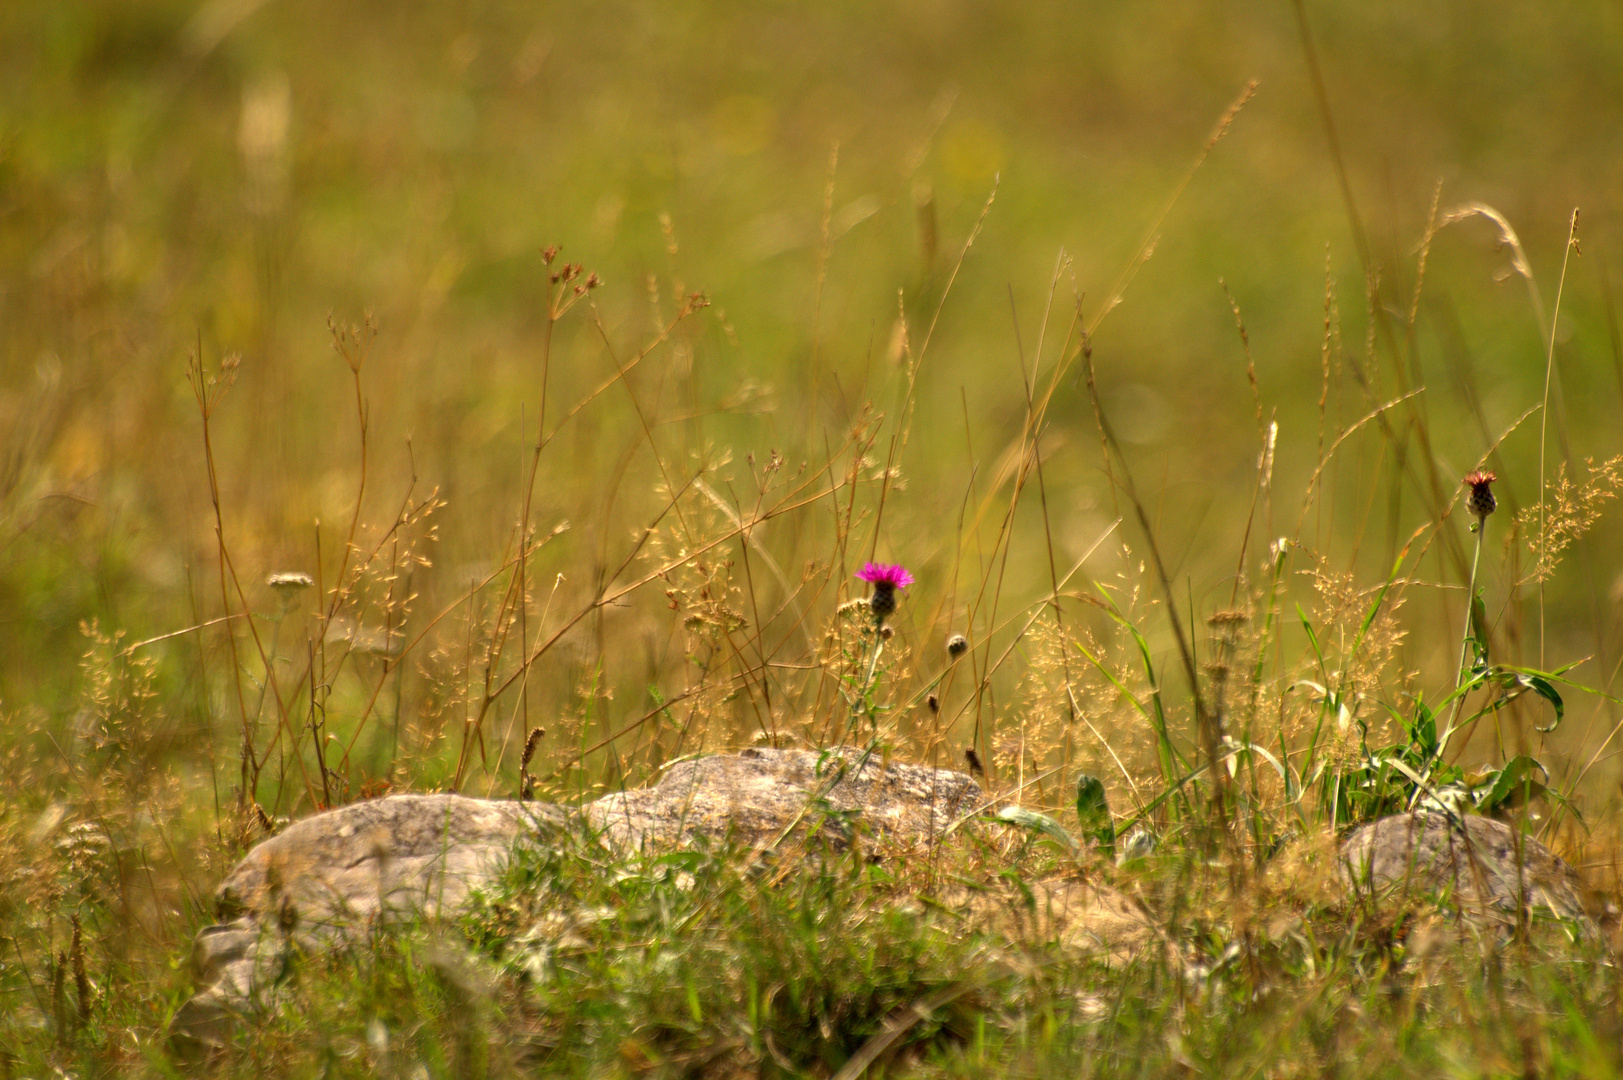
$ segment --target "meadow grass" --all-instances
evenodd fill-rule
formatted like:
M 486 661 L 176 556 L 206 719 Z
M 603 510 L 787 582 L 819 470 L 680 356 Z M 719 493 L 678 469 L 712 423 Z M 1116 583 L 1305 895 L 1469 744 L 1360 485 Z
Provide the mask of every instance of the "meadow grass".
M 1553 931 L 1507 937 L 1361 903 L 1295 854 L 1346 827 L 1420 805 L 1510 815 L 1585 863 L 1604 897 L 1610 821 L 1582 812 L 1581 774 L 1550 770 L 1538 743 L 1584 689 L 1565 673 L 1496 659 L 1512 623 L 1490 620 L 1476 585 L 1486 538 L 1506 517 L 1464 510 L 1465 485 L 1405 541 L 1386 579 L 1362 583 L 1297 538 L 1243 544 L 1224 605 L 1201 616 L 1179 592 L 1092 373 L 1087 331 L 1073 324 L 1045 382 L 1033 380 L 1020 456 L 962 513 L 993 516 L 982 572 L 953 581 L 927 561 L 884 633 L 846 571 L 869 555 L 901 480 L 894 463 L 919 413 L 903 391 L 899 423 L 872 409 L 816 467 L 722 452 L 658 457 L 655 501 L 583 599 L 540 571 L 560 529 L 536 526 L 526 493 L 501 556 L 441 611 L 422 611 L 414 579 L 430 574 L 440 496 L 407 490 L 385 523 L 364 521 L 370 327 L 332 325 L 355 405 L 357 507 L 315 575 L 248 576 L 231 544 L 222 487 L 211 487 L 217 557 L 193 627 L 155 642 L 87 623 L 79 707 L 66 731 L 22 730 L 8 749 L 7 1066 L 13 1073 L 177 1070 L 163 1025 L 189 991 L 185 942 L 210 916 L 209 889 L 233 857 L 288 816 L 393 790 L 432 788 L 559 799 L 650 781 L 669 760 L 729 746 L 864 743 L 904 757 L 956 766 L 971 754 L 1007 825 L 955 864 L 903 871 L 837 853 L 764 876 L 740 852 L 699 852 L 623 865 L 583 835 L 520 852 L 504 885 L 458 927 L 379 930 L 368 946 L 290 962 L 280 1005 L 244 1024 L 211 1062 L 222 1073 L 458 1075 L 632 1073 L 846 1075 L 858 1066 L 926 1075 L 1235 1073 L 1388 1075 L 1491 1071 L 1583 1076 L 1616 1069 L 1617 989 L 1606 944 Z M 1127 963 L 1004 938 L 929 907 L 941 883 L 990 874 L 1016 881 L 1083 872 L 1141 897 L 1167 944 Z M 1126 513 L 1097 539 L 1124 547 L 1126 569 L 1103 581 L 1052 559 L 1039 435 L 1044 398 L 1073 366 L 1082 373 Z M 1457 669 L 1409 670 L 1403 662 L 1411 568 L 1449 529 L 1470 558 Z M 1559 571 L 1560 548 L 1592 526 L 1617 484 L 1609 461 L 1550 481 L 1551 499 L 1519 516 L 1533 537 L 1525 588 Z M 235 370 L 194 356 L 190 371 L 209 476 Z M 588 312 L 596 280 L 547 252 L 549 326 Z M 581 407 L 591 406 L 707 307 L 693 294 Z M 998 585 L 1020 546 L 1049 566 L 1050 586 L 1016 603 Z M 167 687 L 158 647 L 185 639 L 196 651 L 182 691 Z M 534 674 L 568 646 L 580 683 L 568 694 Z M 1273 431 L 1266 428 L 1250 504 L 1273 501 Z M 551 433 L 542 428 L 520 493 L 542 482 Z M 190 729 L 173 712 L 202 691 L 207 719 Z M 898 357 L 908 386 L 921 361 L 907 330 Z M 647 698 L 627 700 L 626 668 L 641 662 Z M 647 609 L 669 627 L 663 647 L 649 638 Z M 828 551 L 785 571 L 819 534 Z M 1362 423 L 1327 442 L 1325 461 Z M 958 649 L 937 628 L 969 631 Z
M 1307 127 L 1193 28 L 1176 52 L 1222 59 L 1193 79 L 1202 105 L 1173 123 L 1103 120 L 1086 129 L 1104 149 L 1079 170 L 1062 112 L 1033 108 L 1065 84 L 1043 21 L 941 23 L 963 90 L 927 79 L 926 45 L 889 67 L 874 59 L 915 25 L 897 13 L 823 85 L 796 87 L 789 32 L 765 72 L 717 62 L 760 26 L 713 10 L 705 32 L 644 12 L 612 36 L 571 13 L 549 29 L 504 9 L 471 26 L 440 12 L 318 35 L 299 12 L 153 5 L 89 15 L 19 4 L 0 25 L 31 59 L 5 114 L 7 290 L 0 690 L 0 1071 L 17 1076 L 181 1073 L 165 1025 L 192 989 L 184 958 L 228 867 L 287 819 L 395 790 L 575 800 L 652 781 L 674 759 L 744 746 L 873 745 L 899 758 L 975 770 L 1003 817 L 942 862 L 896 867 L 834 852 L 774 874 L 725 849 L 620 863 L 584 833 L 518 852 L 503 884 L 460 924 L 379 930 L 368 946 L 290 963 L 284 999 L 202 1064 L 220 1075 L 1227 1075 L 1610 1075 L 1619 1071 L 1619 989 L 1609 943 L 1538 923 L 1498 936 L 1413 906 L 1378 907 L 1332 883 L 1327 846 L 1355 824 L 1422 805 L 1506 817 L 1572 859 L 1610 935 L 1619 891 L 1617 637 L 1616 400 L 1599 342 L 1618 341 L 1604 258 L 1611 227 L 1540 201 L 1517 218 L 1405 172 L 1404 210 L 1370 224 L 1373 90 L 1346 103 L 1309 24 L 1251 13 L 1212 31 L 1277 45 L 1310 69 Z M 953 881 L 1027 882 L 1083 874 L 1140 898 L 1166 945 L 1125 962 L 967 927 L 931 899 Z M 1132 20 L 1103 13 L 1093 30 L 1119 45 L 1084 81 L 1099 95 L 1164 102 Z M 916 577 L 881 636 L 855 572 L 869 561 L 905 564 Z M 1522 185 L 1605 170 L 1605 151 L 1560 141 Z M 1327 10 L 1331 40 L 1387 41 L 1391 11 Z M 1615 80 L 1575 14 L 1565 63 Z M 1463 476 L 1497 472 L 1498 512 L 1475 514 Z M 1330 134 L 1334 151 L 1313 198 L 1291 187 Z M 806 38 L 852 36 L 846 12 Z M 1369 44 L 1369 71 L 1408 69 Z M 1535 136 L 1509 107 L 1505 139 Z M 620 79 L 653 56 L 660 78 Z M 1474 132 L 1478 114 L 1432 122 Z

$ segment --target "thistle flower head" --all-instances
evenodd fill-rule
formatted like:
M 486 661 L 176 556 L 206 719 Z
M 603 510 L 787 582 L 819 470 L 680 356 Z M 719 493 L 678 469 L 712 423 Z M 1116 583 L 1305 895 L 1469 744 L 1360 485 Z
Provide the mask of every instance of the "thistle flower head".
M 871 584 L 874 590 L 868 602 L 877 623 L 882 624 L 896 608 L 896 590 L 915 583 L 912 575 L 900 564 L 881 564 L 869 562 L 854 576 Z
M 913 577 L 901 564 L 883 564 L 869 562 L 854 576 L 875 586 L 875 590 L 886 589 L 904 588 L 916 582 Z
M 1481 470 L 1477 470 L 1464 477 L 1462 482 L 1471 489 L 1466 503 L 1470 511 L 1478 518 L 1479 524 L 1495 511 L 1497 503 L 1490 486 L 1496 478 L 1494 473 Z

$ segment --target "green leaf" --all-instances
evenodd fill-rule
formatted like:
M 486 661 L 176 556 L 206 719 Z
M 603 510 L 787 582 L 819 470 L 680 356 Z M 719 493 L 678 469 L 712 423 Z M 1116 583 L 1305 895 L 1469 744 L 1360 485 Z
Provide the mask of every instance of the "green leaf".
M 1292 787 L 1292 780 L 1287 767 L 1281 759 L 1259 744 L 1251 742 L 1240 742 L 1230 739 L 1229 744 L 1229 752 L 1225 757 L 1236 758 L 1243 752 L 1255 753 L 1265 759 L 1274 769 L 1288 790 Z
M 1382 748 L 1379 753 L 1399 754 L 1417 766 L 1424 767 L 1437 755 L 1439 748 L 1436 713 L 1422 699 L 1416 696 L 1413 716 L 1406 716 L 1391 705 L 1381 702 L 1381 706 L 1402 728 L 1408 738 L 1407 745 Z
M 1472 598 L 1470 614 L 1470 635 L 1476 659 L 1474 666 L 1486 665 L 1489 648 L 1489 631 L 1485 605 L 1480 592 Z
M 1358 655 L 1371 627 L 1383 605 L 1386 597 L 1396 581 L 1403 562 L 1407 555 L 1410 545 L 1406 544 L 1395 561 L 1388 576 L 1365 615 L 1361 623 L 1349 655 L 1354 656 Z
M 1077 641 L 1075 646 L 1088 662 L 1115 687 L 1120 694 L 1127 699 L 1140 714 L 1153 722 L 1149 709 L 1132 692 L 1103 662 L 1087 649 L 1084 643 Z
M 1548 778 L 1548 772 L 1541 763 L 1525 755 L 1518 755 L 1510 760 L 1498 771 L 1493 783 L 1476 801 L 1479 808 L 1486 811 L 1502 805 L 1514 805 L 1512 801 L 1525 794 L 1531 797 L 1543 792 L 1545 785 L 1531 778 L 1532 771 L 1536 770 Z
M 1530 688 L 1550 703 L 1555 713 L 1555 720 L 1547 727 L 1540 727 L 1535 725 L 1536 730 L 1545 733 L 1552 731 L 1561 721 L 1564 717 L 1564 702 L 1559 693 L 1551 683 L 1541 676 L 1529 674 L 1524 676 Z
M 996 819 L 1007 824 L 1015 825 L 1045 834 L 1073 852 L 1080 850 L 1080 845 L 1073 836 L 1051 817 L 1019 806 L 1010 806 L 1003 807 L 996 815 Z
M 691 977 L 686 982 L 687 1002 L 690 1015 L 695 1024 L 702 1024 L 704 1020 L 704 1013 L 696 984 Z
M 1505 667 L 1496 669 L 1494 676 L 1508 696 L 1530 691 L 1536 693 L 1550 704 L 1556 717 L 1547 727 L 1535 725 L 1535 729 L 1543 734 L 1553 731 L 1564 718 L 1564 701 L 1550 680 L 1544 674 L 1519 668 Z
M 1089 774 L 1080 774 L 1077 781 L 1076 809 L 1082 833 L 1096 840 L 1101 850 L 1113 856 L 1116 834 L 1103 783 L 1099 778 Z
M 1305 609 L 1298 603 L 1296 607 L 1299 620 L 1307 636 L 1311 648 L 1321 670 L 1324 666 L 1323 658 L 1319 643 L 1311 621 Z
M 1430 794 L 1432 787 L 1425 777 L 1398 758 L 1394 757 L 1385 757 L 1376 759 L 1378 764 L 1389 766 L 1399 772 L 1411 782 L 1417 790 Z
M 1406 725 L 1413 747 L 1421 751 L 1421 762 L 1425 763 L 1435 756 L 1438 750 L 1437 724 L 1435 714 L 1421 701 L 1417 699 L 1415 715 L 1411 723 Z
M 1142 714 L 1150 721 L 1156 737 L 1156 748 L 1163 779 L 1169 781 L 1177 767 L 1188 769 L 1189 764 L 1170 737 L 1167 720 L 1152 652 L 1148 641 L 1134 624 L 1117 610 L 1107 591 L 1099 587 L 1105 613 L 1131 636 L 1139 652 L 1149 690 L 1147 707 L 1143 705 L 1096 659 L 1077 643 L 1083 654 L 1125 694 L 1131 699 Z

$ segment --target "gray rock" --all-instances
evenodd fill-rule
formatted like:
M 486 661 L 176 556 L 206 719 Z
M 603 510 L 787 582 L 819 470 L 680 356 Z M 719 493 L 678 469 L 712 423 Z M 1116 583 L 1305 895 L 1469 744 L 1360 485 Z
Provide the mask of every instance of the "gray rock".
M 181 1045 L 217 1043 L 234 1015 L 261 1004 L 278 979 L 291 952 L 327 949 L 346 940 L 351 931 L 381 920 L 429 918 L 461 909 L 473 889 L 492 883 L 519 838 L 562 823 L 568 814 L 556 806 L 473 799 L 455 795 L 403 795 L 352 804 L 302 820 L 254 847 L 216 890 L 216 903 L 222 922 L 199 931 L 193 946 L 192 971 L 201 990 L 178 1011 L 170 1028 Z
M 452 916 L 465 910 L 471 891 L 493 883 L 517 842 L 547 838 L 583 822 L 621 856 L 719 842 L 756 849 L 811 842 L 843 848 L 860 837 L 872 857 L 904 857 L 938 844 L 985 805 L 985 796 L 965 773 L 893 762 L 848 747 L 826 751 L 757 749 L 678 762 L 651 788 L 611 793 L 575 811 L 547 804 L 484 800 L 454 795 L 400 795 L 346 806 L 302 820 L 252 849 L 216 892 L 221 922 L 200 931 L 194 943 L 192 964 L 199 991 L 175 1016 L 171 1030 L 181 1049 L 221 1043 L 233 1018 L 269 1005 L 291 955 L 339 946 L 377 922 Z M 1572 868 L 1535 841 L 1490 818 L 1418 814 L 1389 817 L 1356 830 L 1341 844 L 1337 870 L 1347 886 L 1391 896 L 1439 898 L 1476 919 L 1508 924 L 1521 904 L 1595 930 L 1584 908 L 1582 883 Z M 1104 884 L 1072 877 L 1036 883 L 1014 895 L 999 885 L 951 886 L 934 900 L 975 928 L 1021 941 L 1051 940 L 1125 961 L 1160 939 L 1143 907 Z
M 222 923 L 202 929 L 194 942 L 193 971 L 200 991 L 178 1012 L 170 1027 L 178 1045 L 193 1049 L 223 1041 L 232 1018 L 267 1003 L 291 953 L 339 946 L 376 920 L 432 918 L 462 911 L 472 890 L 492 883 L 518 840 L 565 824 L 580 813 L 545 804 L 485 800 L 445 794 L 393 796 L 349 805 L 304 819 L 255 847 L 226 878 L 215 894 Z M 857 823 L 883 849 L 897 853 L 930 845 L 984 804 L 984 796 L 972 780 L 961 773 L 885 761 L 850 747 L 825 752 L 760 749 L 683 761 L 671 766 L 655 787 L 610 794 L 582 808 L 586 820 L 612 849 L 626 854 L 713 841 L 763 848 L 783 838 L 812 838 L 842 848 L 854 838 Z
M 1522 836 L 1500 821 L 1472 814 L 1455 820 L 1437 812 L 1390 816 L 1355 830 L 1341 845 L 1339 868 L 1343 881 L 1355 888 L 1368 889 L 1384 897 L 1438 898 L 1479 921 L 1509 923 L 1523 905 L 1530 913 L 1547 912 L 1590 931 L 1596 929 L 1583 904 L 1583 883 L 1572 867 L 1531 837 Z
M 221 912 L 262 914 L 291 906 L 301 922 L 368 917 L 377 911 L 428 915 L 463 904 L 469 889 L 485 882 L 499 869 L 516 839 L 535 830 L 541 822 L 560 824 L 567 815 L 560 808 L 544 804 L 484 800 L 441 794 L 393 796 L 351 804 L 298 822 L 256 846 L 220 885 L 216 895 Z
M 984 808 L 987 799 L 969 776 L 953 771 L 886 761 L 878 755 L 844 747 L 826 751 L 756 749 L 677 762 L 651 788 L 611 793 L 575 811 L 545 804 L 481 800 L 455 795 L 401 795 L 346 806 L 302 820 L 252 849 L 217 889 L 220 923 L 198 932 L 191 957 L 199 992 L 178 1011 L 170 1030 L 179 1050 L 196 1052 L 227 1039 L 234 1019 L 273 1005 L 290 957 L 355 942 L 376 922 L 452 916 L 466 909 L 471 891 L 493 883 L 519 841 L 559 842 L 563 830 L 587 826 L 612 854 L 627 857 L 714 842 L 783 855 L 794 846 L 843 848 L 860 841 L 868 857 L 901 859 L 930 850 Z M 968 929 L 1027 943 L 1050 941 L 1125 962 L 1158 938 L 1143 908 L 1109 886 L 1074 876 L 1017 887 L 997 877 L 982 884 L 948 883 L 930 910 L 950 912 Z M 582 918 L 612 917 L 612 913 L 546 912 L 527 935 L 556 943 Z
M 610 794 L 585 807 L 589 821 L 615 846 L 628 851 L 689 846 L 702 838 L 726 840 L 748 846 L 772 845 L 782 835 L 801 837 L 816 835 L 843 847 L 857 822 L 882 846 L 908 848 L 933 845 L 956 822 L 975 813 L 986 801 L 978 786 L 966 774 L 911 764 L 885 763 L 878 755 L 843 746 L 829 751 L 749 749 L 735 755 L 709 756 L 673 764 L 655 787 Z

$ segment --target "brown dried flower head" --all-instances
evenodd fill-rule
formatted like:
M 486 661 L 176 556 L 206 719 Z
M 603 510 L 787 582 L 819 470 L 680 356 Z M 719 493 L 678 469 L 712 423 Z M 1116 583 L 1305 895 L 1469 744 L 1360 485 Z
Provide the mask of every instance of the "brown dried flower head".
M 1477 469 L 1463 478 L 1463 483 L 1471 489 L 1467 502 L 1468 508 L 1480 521 L 1495 511 L 1497 504 L 1490 485 L 1497 479 L 1494 473 Z

